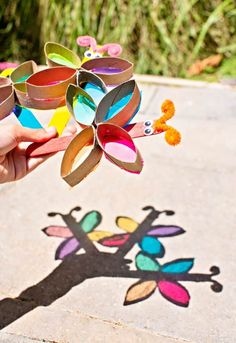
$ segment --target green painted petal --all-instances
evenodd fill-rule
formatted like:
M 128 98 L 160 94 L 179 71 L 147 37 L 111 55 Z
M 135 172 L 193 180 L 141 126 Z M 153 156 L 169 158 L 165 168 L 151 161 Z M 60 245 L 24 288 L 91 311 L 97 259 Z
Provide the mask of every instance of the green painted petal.
M 135 258 L 136 267 L 141 270 L 152 271 L 158 271 L 160 270 L 160 266 L 158 262 L 154 259 L 153 259 L 146 255 L 141 252 L 137 254 Z
M 84 232 L 88 233 L 94 230 L 101 222 L 102 218 L 101 214 L 97 211 L 91 211 L 84 216 L 80 222 L 80 224 Z

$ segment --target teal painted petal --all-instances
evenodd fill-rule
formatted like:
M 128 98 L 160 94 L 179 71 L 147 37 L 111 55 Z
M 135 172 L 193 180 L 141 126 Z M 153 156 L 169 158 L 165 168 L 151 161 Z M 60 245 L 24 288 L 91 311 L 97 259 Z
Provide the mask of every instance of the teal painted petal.
M 101 214 L 97 211 L 91 211 L 84 216 L 80 222 L 80 224 L 84 232 L 88 233 L 94 230 L 101 222 L 102 218 Z
M 153 237 L 145 236 L 142 240 L 139 245 L 143 252 L 144 251 L 146 253 L 157 256 L 162 257 L 164 254 L 164 248 L 160 241 L 157 238 Z
M 156 271 L 160 270 L 160 266 L 158 262 L 154 259 L 146 255 L 141 252 L 137 254 L 135 258 L 135 261 L 137 269 L 141 270 L 152 271 Z
M 78 96 L 74 98 L 73 103 L 73 109 L 75 117 L 79 122 L 85 125 L 90 125 L 93 121 L 94 120 L 96 107 L 94 103 L 88 99 L 88 98 L 81 94 L 78 95 Z
M 192 258 L 188 259 L 178 259 L 165 264 L 161 267 L 162 272 L 171 273 L 183 273 L 187 272 L 192 268 L 194 263 L 194 259 Z

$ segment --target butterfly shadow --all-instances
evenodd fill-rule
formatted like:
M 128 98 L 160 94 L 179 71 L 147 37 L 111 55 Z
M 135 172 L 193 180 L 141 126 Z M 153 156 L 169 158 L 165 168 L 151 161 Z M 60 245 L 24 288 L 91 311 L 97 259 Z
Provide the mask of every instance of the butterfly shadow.
M 173 215 L 173 210 L 157 211 L 153 206 L 148 206 L 143 209 L 149 212 L 141 223 L 132 228 L 131 232 L 118 235 L 114 234 L 107 238 L 97 240 L 104 246 L 117 246 L 117 250 L 113 253 L 100 251 L 89 237 L 88 231 L 95 228 L 101 221 L 102 217 L 98 211 L 91 211 L 78 222 L 73 215 L 73 211 L 80 211 L 79 207 L 72 209 L 68 214 L 54 213 L 49 213 L 50 218 L 59 214 L 66 225 L 63 232 L 66 239 L 57 249 L 56 258 L 62 257 L 61 263 L 47 276 L 43 280 L 21 292 L 16 298 L 6 298 L 0 301 L 0 329 L 4 328 L 27 313 L 40 306 L 48 306 L 66 294 L 74 287 L 89 279 L 99 277 L 128 278 L 137 280 L 127 291 L 124 305 L 134 304 L 149 297 L 159 288 L 160 293 L 168 300 L 177 305 L 187 307 L 190 299 L 187 289 L 181 285 L 178 281 L 212 282 L 211 289 L 219 293 L 223 287 L 211 277 L 220 273 L 219 268 L 214 266 L 210 268 L 210 274 L 202 274 L 188 273 L 193 265 L 193 259 L 178 259 L 160 266 L 159 259 L 164 256 L 165 250 L 157 237 L 169 237 L 174 235 L 174 230 L 177 234 L 184 233 L 183 229 L 176 226 L 153 226 L 153 222 L 162 214 Z M 130 267 L 132 260 L 125 257 L 138 242 L 141 251 L 135 256 L 136 270 Z M 135 222 L 126 217 L 118 217 L 118 221 L 128 223 L 130 227 L 135 226 Z M 76 245 L 71 243 L 74 238 L 78 244 Z M 68 238 L 68 227 L 72 236 Z M 96 239 L 99 232 L 94 231 Z M 75 253 L 81 248 L 80 254 Z

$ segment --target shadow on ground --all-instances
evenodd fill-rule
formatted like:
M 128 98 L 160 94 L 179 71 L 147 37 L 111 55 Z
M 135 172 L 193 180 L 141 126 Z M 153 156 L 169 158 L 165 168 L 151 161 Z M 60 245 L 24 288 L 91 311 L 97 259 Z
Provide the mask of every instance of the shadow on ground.
M 115 234 L 95 230 L 102 220 L 101 214 L 96 211 L 89 212 L 78 222 L 72 212 L 81 210 L 80 206 L 73 209 L 67 214 L 55 213 L 49 213 L 50 218 L 59 214 L 67 226 L 49 226 L 43 230 L 47 235 L 60 237 L 65 239 L 57 248 L 56 259 L 63 259 L 59 266 L 52 271 L 49 275 L 37 284 L 25 290 L 16 298 L 6 298 L 0 301 L 0 329 L 2 329 L 27 313 L 40 306 L 48 306 L 67 293 L 74 287 L 91 278 L 101 277 L 128 278 L 137 280 L 127 291 L 123 305 L 133 304 L 149 298 L 157 289 L 167 300 L 178 306 L 187 307 L 191 298 L 187 289 L 180 282 L 192 281 L 197 282 L 210 282 L 212 290 L 216 292 L 222 292 L 222 285 L 211 278 L 220 272 L 219 268 L 215 266 L 210 267 L 210 274 L 198 274 L 188 272 L 193 268 L 194 258 L 185 259 L 180 258 L 161 265 L 160 260 L 165 255 L 165 249 L 160 239 L 164 237 L 171 237 L 185 233 L 183 229 L 175 225 L 154 225 L 153 222 L 161 215 L 171 216 L 175 213 L 170 210 L 159 211 L 150 205 L 142 209 L 149 212 L 141 223 L 137 223 L 129 217 L 117 217 L 116 222 L 118 227 L 126 232 Z M 131 269 L 129 264 L 133 261 L 125 257 L 137 243 L 140 249 L 135 258 L 136 269 Z M 100 251 L 94 241 L 106 247 L 117 247 L 116 251 L 112 253 Z M 81 249 L 81 254 L 75 253 Z

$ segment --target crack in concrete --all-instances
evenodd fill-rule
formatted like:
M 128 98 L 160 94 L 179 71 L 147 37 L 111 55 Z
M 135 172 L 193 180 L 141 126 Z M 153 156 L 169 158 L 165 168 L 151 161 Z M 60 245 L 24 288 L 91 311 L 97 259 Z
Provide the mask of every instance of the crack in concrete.
M 120 328 L 129 329 L 135 331 L 141 332 L 162 338 L 171 339 L 177 342 L 184 343 L 193 343 L 193 341 L 185 340 L 187 339 L 161 334 L 163 333 L 158 333 L 153 331 L 148 328 L 144 329 L 130 325 L 127 325 L 127 324 L 123 322 L 115 321 L 99 317 L 89 314 L 83 312 L 78 310 L 76 311 L 71 311 L 67 309 L 63 309 L 64 312 L 72 313 L 77 314 L 84 316 L 84 317 L 92 320 L 96 320 L 103 323 L 111 326 L 116 328 Z
M 44 339 L 40 338 L 32 337 L 26 335 L 18 334 L 9 332 L 5 332 L 2 334 L 10 335 L 14 337 L 14 336 L 17 337 L 26 338 L 36 342 L 49 343 L 65 343 L 67 342 L 62 342 L 61 340 L 61 342 L 53 340 Z

